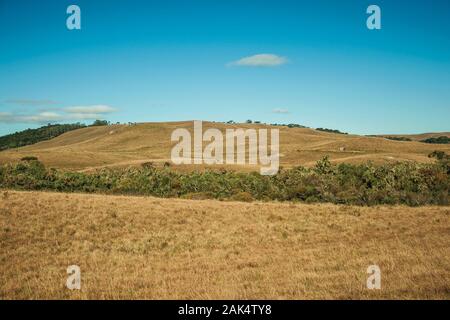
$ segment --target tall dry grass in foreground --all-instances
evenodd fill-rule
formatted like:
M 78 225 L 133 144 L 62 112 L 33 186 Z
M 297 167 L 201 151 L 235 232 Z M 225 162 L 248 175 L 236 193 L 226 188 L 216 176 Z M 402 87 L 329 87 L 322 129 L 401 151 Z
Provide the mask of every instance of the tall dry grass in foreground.
M 160 299 L 309 299 L 323 298 L 330 299 L 427 298 L 450 298 L 450 207 L 359 207 L 328 205 L 307 205 L 268 203 L 248 203 L 114 196 L 5 191 L 0 191 L 0 299 L 106 299 L 129 298 Z M 73 264 L 80 265 L 82 276 L 82 291 L 70 291 L 65 287 L 67 267 Z M 382 290 L 366 290 L 366 268 L 373 263 L 379 265 L 382 272 Z

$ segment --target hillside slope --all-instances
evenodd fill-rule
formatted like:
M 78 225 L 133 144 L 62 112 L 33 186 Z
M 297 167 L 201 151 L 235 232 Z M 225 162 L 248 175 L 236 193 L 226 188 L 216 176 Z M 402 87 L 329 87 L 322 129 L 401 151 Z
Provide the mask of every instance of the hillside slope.
M 170 160 L 171 147 L 175 144 L 170 141 L 171 133 L 178 128 L 186 128 L 192 132 L 193 124 L 192 120 L 183 122 L 153 123 L 144 123 L 133 125 L 116 125 L 84 128 L 68 132 L 56 138 L 33 145 L 11 150 L 0 152 L 0 163 L 16 161 L 25 156 L 36 156 L 49 167 L 83 170 L 88 170 L 105 166 L 121 166 L 136 165 L 150 161 L 158 165 Z M 450 145 L 434 145 L 416 142 L 406 142 L 389 140 L 379 137 L 369 137 L 353 135 L 345 135 L 322 132 L 305 128 L 275 127 L 280 129 L 280 165 L 287 167 L 298 165 L 310 166 L 325 155 L 329 155 L 333 162 L 361 163 L 369 160 L 379 163 L 391 161 L 408 161 L 431 162 L 427 155 L 434 150 L 441 150 L 450 153 Z M 212 127 L 218 128 L 223 132 L 228 128 L 269 128 L 271 126 L 251 124 L 230 124 L 203 122 L 204 130 Z M 256 169 L 248 166 L 244 169 Z M 184 168 L 190 169 L 191 165 Z

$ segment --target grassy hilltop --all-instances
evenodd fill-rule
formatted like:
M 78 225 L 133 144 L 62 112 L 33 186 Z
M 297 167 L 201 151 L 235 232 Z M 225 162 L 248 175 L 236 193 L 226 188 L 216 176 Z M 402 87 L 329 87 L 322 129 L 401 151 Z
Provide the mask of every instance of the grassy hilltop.
M 23 157 L 30 156 L 35 156 L 47 166 L 51 167 L 78 170 L 90 170 L 105 167 L 122 167 L 138 165 L 147 162 L 162 164 L 170 160 L 170 151 L 174 144 L 170 140 L 172 131 L 178 128 L 192 129 L 193 121 L 183 122 L 151 123 L 142 123 L 134 125 L 114 125 L 82 128 L 65 133 L 53 139 L 28 146 L 0 152 L 0 164 L 12 161 L 16 161 Z M 427 156 L 432 152 L 438 150 L 450 154 L 450 145 L 437 145 L 411 141 L 394 141 L 379 137 L 371 137 L 332 133 L 306 128 L 290 128 L 286 126 L 276 126 L 280 131 L 280 165 L 284 167 L 291 167 L 299 165 L 309 167 L 314 166 L 317 161 L 328 155 L 332 163 L 364 163 L 370 160 L 379 164 L 398 161 L 416 161 L 422 163 L 429 163 L 434 161 Z M 223 133 L 228 128 L 270 128 L 264 124 L 231 124 L 204 122 L 203 126 L 204 130 L 214 127 L 220 129 Z M 257 170 L 257 168 L 248 165 L 243 167 L 232 166 L 232 168 L 242 170 Z M 198 169 L 198 165 L 191 167 L 187 165 L 185 170 Z

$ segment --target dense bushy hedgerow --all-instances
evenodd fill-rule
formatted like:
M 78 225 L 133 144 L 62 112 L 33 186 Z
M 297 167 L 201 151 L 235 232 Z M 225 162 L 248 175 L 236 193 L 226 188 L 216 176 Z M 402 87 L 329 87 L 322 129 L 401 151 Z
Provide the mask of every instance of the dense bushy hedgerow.
M 54 190 L 68 192 L 98 192 L 102 193 L 148 195 L 163 197 L 180 197 L 194 199 L 227 199 L 243 201 L 262 200 L 301 201 L 310 203 L 323 202 L 363 205 L 392 204 L 406 204 L 412 206 L 430 204 L 449 205 L 450 166 L 448 161 L 440 161 L 433 164 L 399 163 L 378 166 L 368 163 L 359 165 L 345 164 L 333 165 L 325 158 L 317 162 L 314 168 L 297 167 L 279 172 L 276 176 L 263 176 L 257 173 L 234 172 L 225 170 L 183 173 L 175 171 L 169 168 L 159 169 L 148 166 L 140 168 L 114 169 L 103 169 L 94 173 L 69 172 L 46 168 L 38 161 L 29 161 L 0 166 L 0 187 L 30 190 Z

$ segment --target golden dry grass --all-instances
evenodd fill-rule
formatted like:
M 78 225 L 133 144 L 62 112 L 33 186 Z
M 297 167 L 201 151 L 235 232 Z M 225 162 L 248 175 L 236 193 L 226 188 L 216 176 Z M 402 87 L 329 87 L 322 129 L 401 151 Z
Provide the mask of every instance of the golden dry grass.
M 177 128 L 186 128 L 192 131 L 193 121 L 183 122 L 151 123 L 144 123 L 132 126 L 122 125 L 116 125 L 101 127 L 90 127 L 68 132 L 54 139 L 17 149 L 0 152 L 0 164 L 17 160 L 25 156 L 37 156 L 45 165 L 57 168 L 80 170 L 90 170 L 107 166 L 121 166 L 138 165 L 144 162 L 152 161 L 158 166 L 170 160 L 170 152 L 174 143 L 170 142 L 171 132 Z M 393 141 L 378 137 L 371 137 L 336 134 L 300 128 L 275 127 L 280 129 L 280 164 L 285 167 L 289 167 L 297 165 L 311 166 L 327 154 L 333 162 L 361 163 L 370 160 L 379 163 L 403 161 L 433 162 L 428 158 L 428 154 L 436 150 L 440 150 L 450 153 L 450 145 L 433 145 L 416 142 Z M 204 130 L 214 127 L 219 128 L 223 133 L 228 128 L 260 128 L 269 126 L 250 124 L 236 124 L 230 125 L 221 123 L 203 122 Z M 257 167 L 241 167 L 233 166 L 232 168 L 257 171 Z M 180 170 L 192 170 L 191 166 L 186 167 Z
M 3 190 L 0 195 L 0 298 L 5 299 L 51 299 L 134 298 L 157 299 L 315 299 L 319 298 L 336 299 L 423 298 L 428 299 L 450 299 L 450 207 L 392 207 L 384 206 L 368 208 L 323 204 L 317 205 L 266 203 L 247 203 L 98 195 L 37 192 L 22 192 Z M 66 268 L 73 264 L 79 265 L 82 273 L 82 291 L 72 291 L 65 288 Z M 373 263 L 379 265 L 382 272 L 382 290 L 366 290 L 366 268 Z

